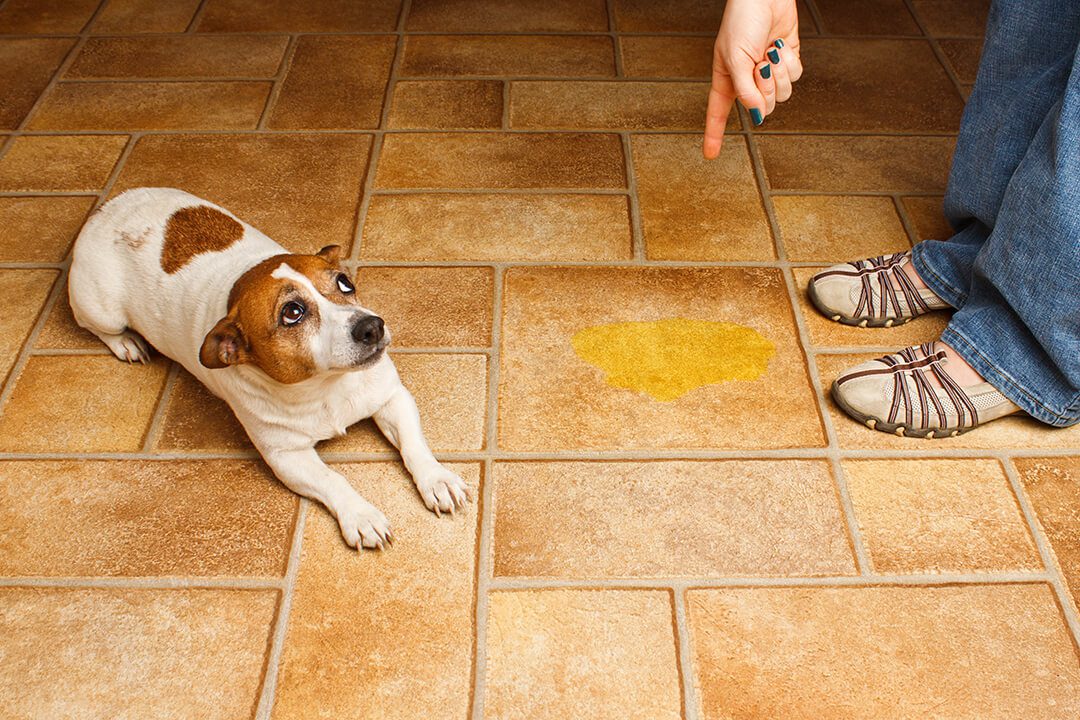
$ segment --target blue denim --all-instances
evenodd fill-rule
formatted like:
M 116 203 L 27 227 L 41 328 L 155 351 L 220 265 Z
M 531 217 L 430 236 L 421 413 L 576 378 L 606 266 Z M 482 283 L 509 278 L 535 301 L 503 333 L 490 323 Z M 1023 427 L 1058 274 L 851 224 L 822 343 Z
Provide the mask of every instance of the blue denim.
M 947 240 L 917 243 L 913 251 L 914 268 L 933 291 L 957 309 L 942 337 L 983 377 L 1028 414 L 1050 425 L 1067 426 L 1080 422 L 1080 0 L 995 0 L 991 7 L 977 80 L 964 112 L 945 199 L 945 213 L 957 234 Z

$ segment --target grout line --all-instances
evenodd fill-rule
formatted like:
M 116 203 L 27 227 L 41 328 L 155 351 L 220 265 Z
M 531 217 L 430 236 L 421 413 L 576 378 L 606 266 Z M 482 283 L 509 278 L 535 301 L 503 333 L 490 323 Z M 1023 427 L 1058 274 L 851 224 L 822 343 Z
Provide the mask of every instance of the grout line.
M 606 0 L 605 4 L 607 12 L 608 31 L 612 45 L 615 68 L 615 75 L 618 79 L 626 77 L 616 20 L 614 4 L 611 0 Z
M 383 29 L 379 30 L 302 31 L 295 34 L 317 36 L 383 36 L 392 34 L 427 37 L 602 37 L 618 36 L 627 37 L 703 38 L 714 39 L 717 31 L 636 31 L 620 30 L 512 31 L 508 30 L 455 32 L 435 30 L 413 30 Z M 201 19 L 206 4 L 205 0 L 184 31 L 140 32 L 122 33 L 118 32 L 94 33 L 94 37 L 113 39 L 136 37 L 155 38 L 172 38 L 195 34 L 213 36 L 266 36 L 283 34 L 283 30 L 263 30 L 197 31 L 193 28 Z M 830 39 L 835 40 L 918 40 L 923 38 L 918 34 L 847 34 L 822 32 L 817 34 L 800 38 L 805 41 Z M 41 33 L 0 33 L 0 39 L 25 39 L 73 37 L 81 33 L 73 32 Z M 978 40 L 983 38 L 982 34 L 942 34 L 928 35 L 936 39 L 961 40 Z
M 33 577 L 0 577 L 0 587 L 38 587 L 47 588 L 51 587 L 157 589 L 203 588 L 256 589 L 280 589 L 283 585 L 281 580 L 271 578 L 245 577 L 174 577 L 170 576 L 144 577 L 59 576 L 54 577 L 31 576 Z
M 193 34 L 197 25 L 200 23 L 205 9 L 208 4 L 209 0 L 202 0 L 194 12 L 190 21 L 183 34 Z
M 903 196 L 899 194 L 893 194 L 892 199 L 897 213 L 908 237 L 909 243 L 913 246 L 921 241 L 915 223 L 907 212 L 903 202 Z
M 492 590 L 507 591 L 516 590 L 599 589 L 670 589 L 674 587 L 684 590 L 703 588 L 859 587 L 1029 584 L 1046 584 L 1054 579 L 1046 573 L 998 572 L 994 573 L 965 573 L 943 574 L 810 576 L 753 577 L 749 576 L 708 577 L 672 576 L 610 578 L 524 577 L 494 577 L 489 585 Z
M 491 560 L 493 556 L 492 545 L 494 519 L 493 508 L 493 461 L 488 457 L 484 462 L 478 523 L 479 537 L 477 542 L 475 616 L 474 639 L 472 700 L 470 717 L 476 720 L 483 720 L 484 713 L 486 682 L 486 655 L 487 623 L 489 600 L 489 590 L 492 574 Z
M 643 233 L 643 226 L 637 189 L 636 176 L 634 172 L 631 137 L 629 133 L 620 133 L 624 158 L 624 165 L 629 203 L 628 207 L 631 230 L 633 253 L 632 264 L 639 264 L 647 260 L 647 250 Z M 694 263 L 694 267 L 701 267 L 698 263 Z
M 930 33 L 922 19 L 917 12 L 911 0 L 902 0 L 914 20 L 924 38 L 929 44 L 932 51 L 957 91 L 962 103 L 966 103 L 967 99 L 964 89 L 946 56 L 941 48 L 937 38 Z
M 298 43 L 297 35 L 290 35 L 277 72 L 273 77 L 273 85 L 267 97 L 266 103 L 257 125 L 257 130 L 264 130 L 280 95 L 286 78 L 292 65 Z
M 504 132 L 510 130 L 511 80 L 502 80 L 502 105 L 501 128 Z
M 698 720 L 700 715 L 695 678 L 692 659 L 692 650 L 689 623 L 687 617 L 685 599 L 686 588 L 681 584 L 676 584 L 673 589 L 672 599 L 675 618 L 675 637 L 677 644 L 677 665 L 682 686 L 682 693 L 683 715 L 684 720 Z
M 152 453 L 159 437 L 165 414 L 166 407 L 169 403 L 173 388 L 179 375 L 180 364 L 170 359 L 170 367 L 153 415 L 146 431 L 142 451 L 146 453 Z

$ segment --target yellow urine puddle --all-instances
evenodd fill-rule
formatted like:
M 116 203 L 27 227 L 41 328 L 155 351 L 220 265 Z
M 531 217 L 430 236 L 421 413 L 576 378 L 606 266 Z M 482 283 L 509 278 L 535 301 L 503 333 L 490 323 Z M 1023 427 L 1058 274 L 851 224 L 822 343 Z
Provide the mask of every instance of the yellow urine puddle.
M 572 337 L 572 346 L 579 357 L 605 372 L 605 381 L 612 386 L 642 392 L 659 401 L 674 400 L 699 387 L 737 380 L 756 380 L 766 371 L 769 360 L 775 353 L 775 345 L 752 328 L 732 323 L 673 318 L 656 321 L 624 322 L 584 328 Z

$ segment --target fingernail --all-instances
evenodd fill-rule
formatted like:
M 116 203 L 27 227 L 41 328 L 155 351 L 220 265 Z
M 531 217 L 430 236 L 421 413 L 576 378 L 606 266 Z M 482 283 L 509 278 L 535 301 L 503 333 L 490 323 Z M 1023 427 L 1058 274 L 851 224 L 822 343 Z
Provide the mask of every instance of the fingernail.
M 760 74 L 763 79 L 769 79 L 771 76 L 771 65 L 766 64 L 759 69 Z
M 749 111 L 754 126 L 760 126 L 763 122 L 763 116 L 760 110 L 752 107 Z
M 783 48 L 784 44 L 783 40 L 778 38 L 774 43 L 775 47 L 779 48 Z
M 780 57 L 778 51 L 775 49 L 771 49 L 766 53 L 770 61 L 775 64 L 780 62 Z

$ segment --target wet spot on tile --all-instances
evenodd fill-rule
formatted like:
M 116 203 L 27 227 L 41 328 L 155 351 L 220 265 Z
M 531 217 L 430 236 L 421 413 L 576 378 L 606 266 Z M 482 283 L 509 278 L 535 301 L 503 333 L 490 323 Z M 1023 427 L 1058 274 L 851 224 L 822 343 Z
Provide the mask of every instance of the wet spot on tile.
M 98 191 L 104 187 L 128 140 L 127 136 L 107 135 L 88 136 L 27 136 L 16 138 L 0 161 L 0 191 L 32 192 L 47 191 Z
M 40 262 L 57 263 L 63 260 L 95 201 L 95 197 L 12 197 L 0 199 L 0 227 L 4 228 L 4 232 L 0 237 L 0 262 Z
M 0 129 L 12 130 L 17 129 L 75 42 L 71 39 L 56 39 L 40 38 L 26 39 L 0 38 Z

